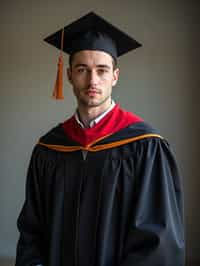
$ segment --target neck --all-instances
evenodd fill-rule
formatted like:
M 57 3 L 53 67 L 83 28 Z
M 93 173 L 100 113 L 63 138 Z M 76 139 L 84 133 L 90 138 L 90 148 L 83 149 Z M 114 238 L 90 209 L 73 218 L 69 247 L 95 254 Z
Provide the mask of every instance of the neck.
M 85 126 L 87 126 L 90 122 L 96 118 L 104 112 L 110 107 L 112 102 L 111 98 L 104 103 L 98 106 L 86 106 L 79 104 L 78 107 L 78 111 L 80 118 L 80 119 Z

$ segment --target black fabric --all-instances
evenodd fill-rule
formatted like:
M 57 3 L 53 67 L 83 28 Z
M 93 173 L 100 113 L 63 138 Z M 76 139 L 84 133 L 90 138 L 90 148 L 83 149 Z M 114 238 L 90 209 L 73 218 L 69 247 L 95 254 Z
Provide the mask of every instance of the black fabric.
M 108 34 L 95 30 L 91 30 L 84 33 L 80 34 L 81 35 L 71 41 L 70 44 L 69 48 L 70 54 L 73 54 L 79 51 L 86 50 L 98 50 L 103 51 L 109 53 L 112 57 L 116 59 L 118 55 L 117 50 L 117 48 L 114 41 L 110 38 Z
M 83 160 L 81 151 L 71 152 L 59 152 L 38 145 L 34 148 L 27 176 L 26 191 L 26 199 L 17 222 L 20 236 L 17 247 L 16 266 L 36 265 L 40 263 L 46 266 L 134 266 L 184 266 L 184 258 L 183 206 L 181 180 L 174 156 L 167 142 L 159 138 L 148 138 L 107 150 L 95 152 L 88 152 L 86 160 Z M 140 131 L 145 132 L 145 124 L 138 124 Z M 52 132 L 59 135 L 60 126 Z M 127 131 L 130 136 L 130 126 Z
M 99 16 L 93 12 L 91 12 L 86 15 L 82 17 L 68 25 L 64 27 L 64 36 L 63 51 L 71 55 L 76 52 L 83 50 L 101 50 L 106 52 L 112 55 L 115 59 L 120 56 L 128 52 L 141 46 L 141 44 L 128 35 Z M 43 39 L 48 43 L 54 46 L 59 49 L 61 49 L 61 40 L 62 28 L 60 30 Z

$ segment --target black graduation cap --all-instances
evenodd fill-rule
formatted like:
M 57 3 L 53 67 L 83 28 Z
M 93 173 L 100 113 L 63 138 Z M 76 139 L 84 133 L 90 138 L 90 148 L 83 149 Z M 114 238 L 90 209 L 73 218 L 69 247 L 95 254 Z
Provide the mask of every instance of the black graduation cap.
M 103 51 L 108 53 L 115 59 L 120 56 L 128 52 L 141 46 L 141 44 L 134 39 L 105 20 L 101 17 L 97 15 L 93 12 L 91 12 L 86 15 L 82 17 L 61 29 L 49 36 L 43 40 L 56 47 L 62 51 L 67 53 L 70 55 L 82 50 L 98 50 Z M 53 95 L 57 99 L 63 99 L 63 96 L 60 87 L 62 83 L 62 75 L 63 59 L 61 54 L 59 58 L 57 79 Z
M 93 12 L 91 12 L 86 15 L 73 22 L 64 28 L 63 51 L 71 55 L 72 54 L 78 51 L 85 50 L 101 50 L 106 52 L 110 54 L 115 58 L 116 58 L 142 45 L 128 35 L 111 24 Z M 53 34 L 45 38 L 44 40 L 59 49 L 61 49 L 62 43 L 61 45 L 62 35 L 62 29 Z

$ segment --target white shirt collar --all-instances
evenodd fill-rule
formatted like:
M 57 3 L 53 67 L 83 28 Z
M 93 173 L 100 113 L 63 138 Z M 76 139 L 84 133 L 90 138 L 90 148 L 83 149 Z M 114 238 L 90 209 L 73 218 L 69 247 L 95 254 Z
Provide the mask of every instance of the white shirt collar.
M 115 107 L 116 103 L 115 104 L 114 100 L 112 100 L 111 105 L 109 108 L 97 117 L 95 119 L 91 120 L 89 124 L 89 128 L 91 128 L 99 122 L 100 122 L 100 120 L 104 117 Z M 85 128 L 85 127 L 81 121 L 80 122 L 79 116 L 77 110 L 75 113 L 75 118 L 78 124 L 83 128 Z

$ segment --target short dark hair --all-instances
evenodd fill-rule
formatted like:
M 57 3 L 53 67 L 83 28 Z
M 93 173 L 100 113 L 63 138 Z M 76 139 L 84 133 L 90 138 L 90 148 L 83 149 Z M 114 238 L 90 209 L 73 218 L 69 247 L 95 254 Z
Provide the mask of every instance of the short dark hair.
M 117 67 L 117 59 L 113 57 L 112 56 L 113 69 L 114 71 Z M 69 63 L 70 69 L 72 67 L 72 63 L 75 53 L 73 55 L 72 53 L 69 57 Z

